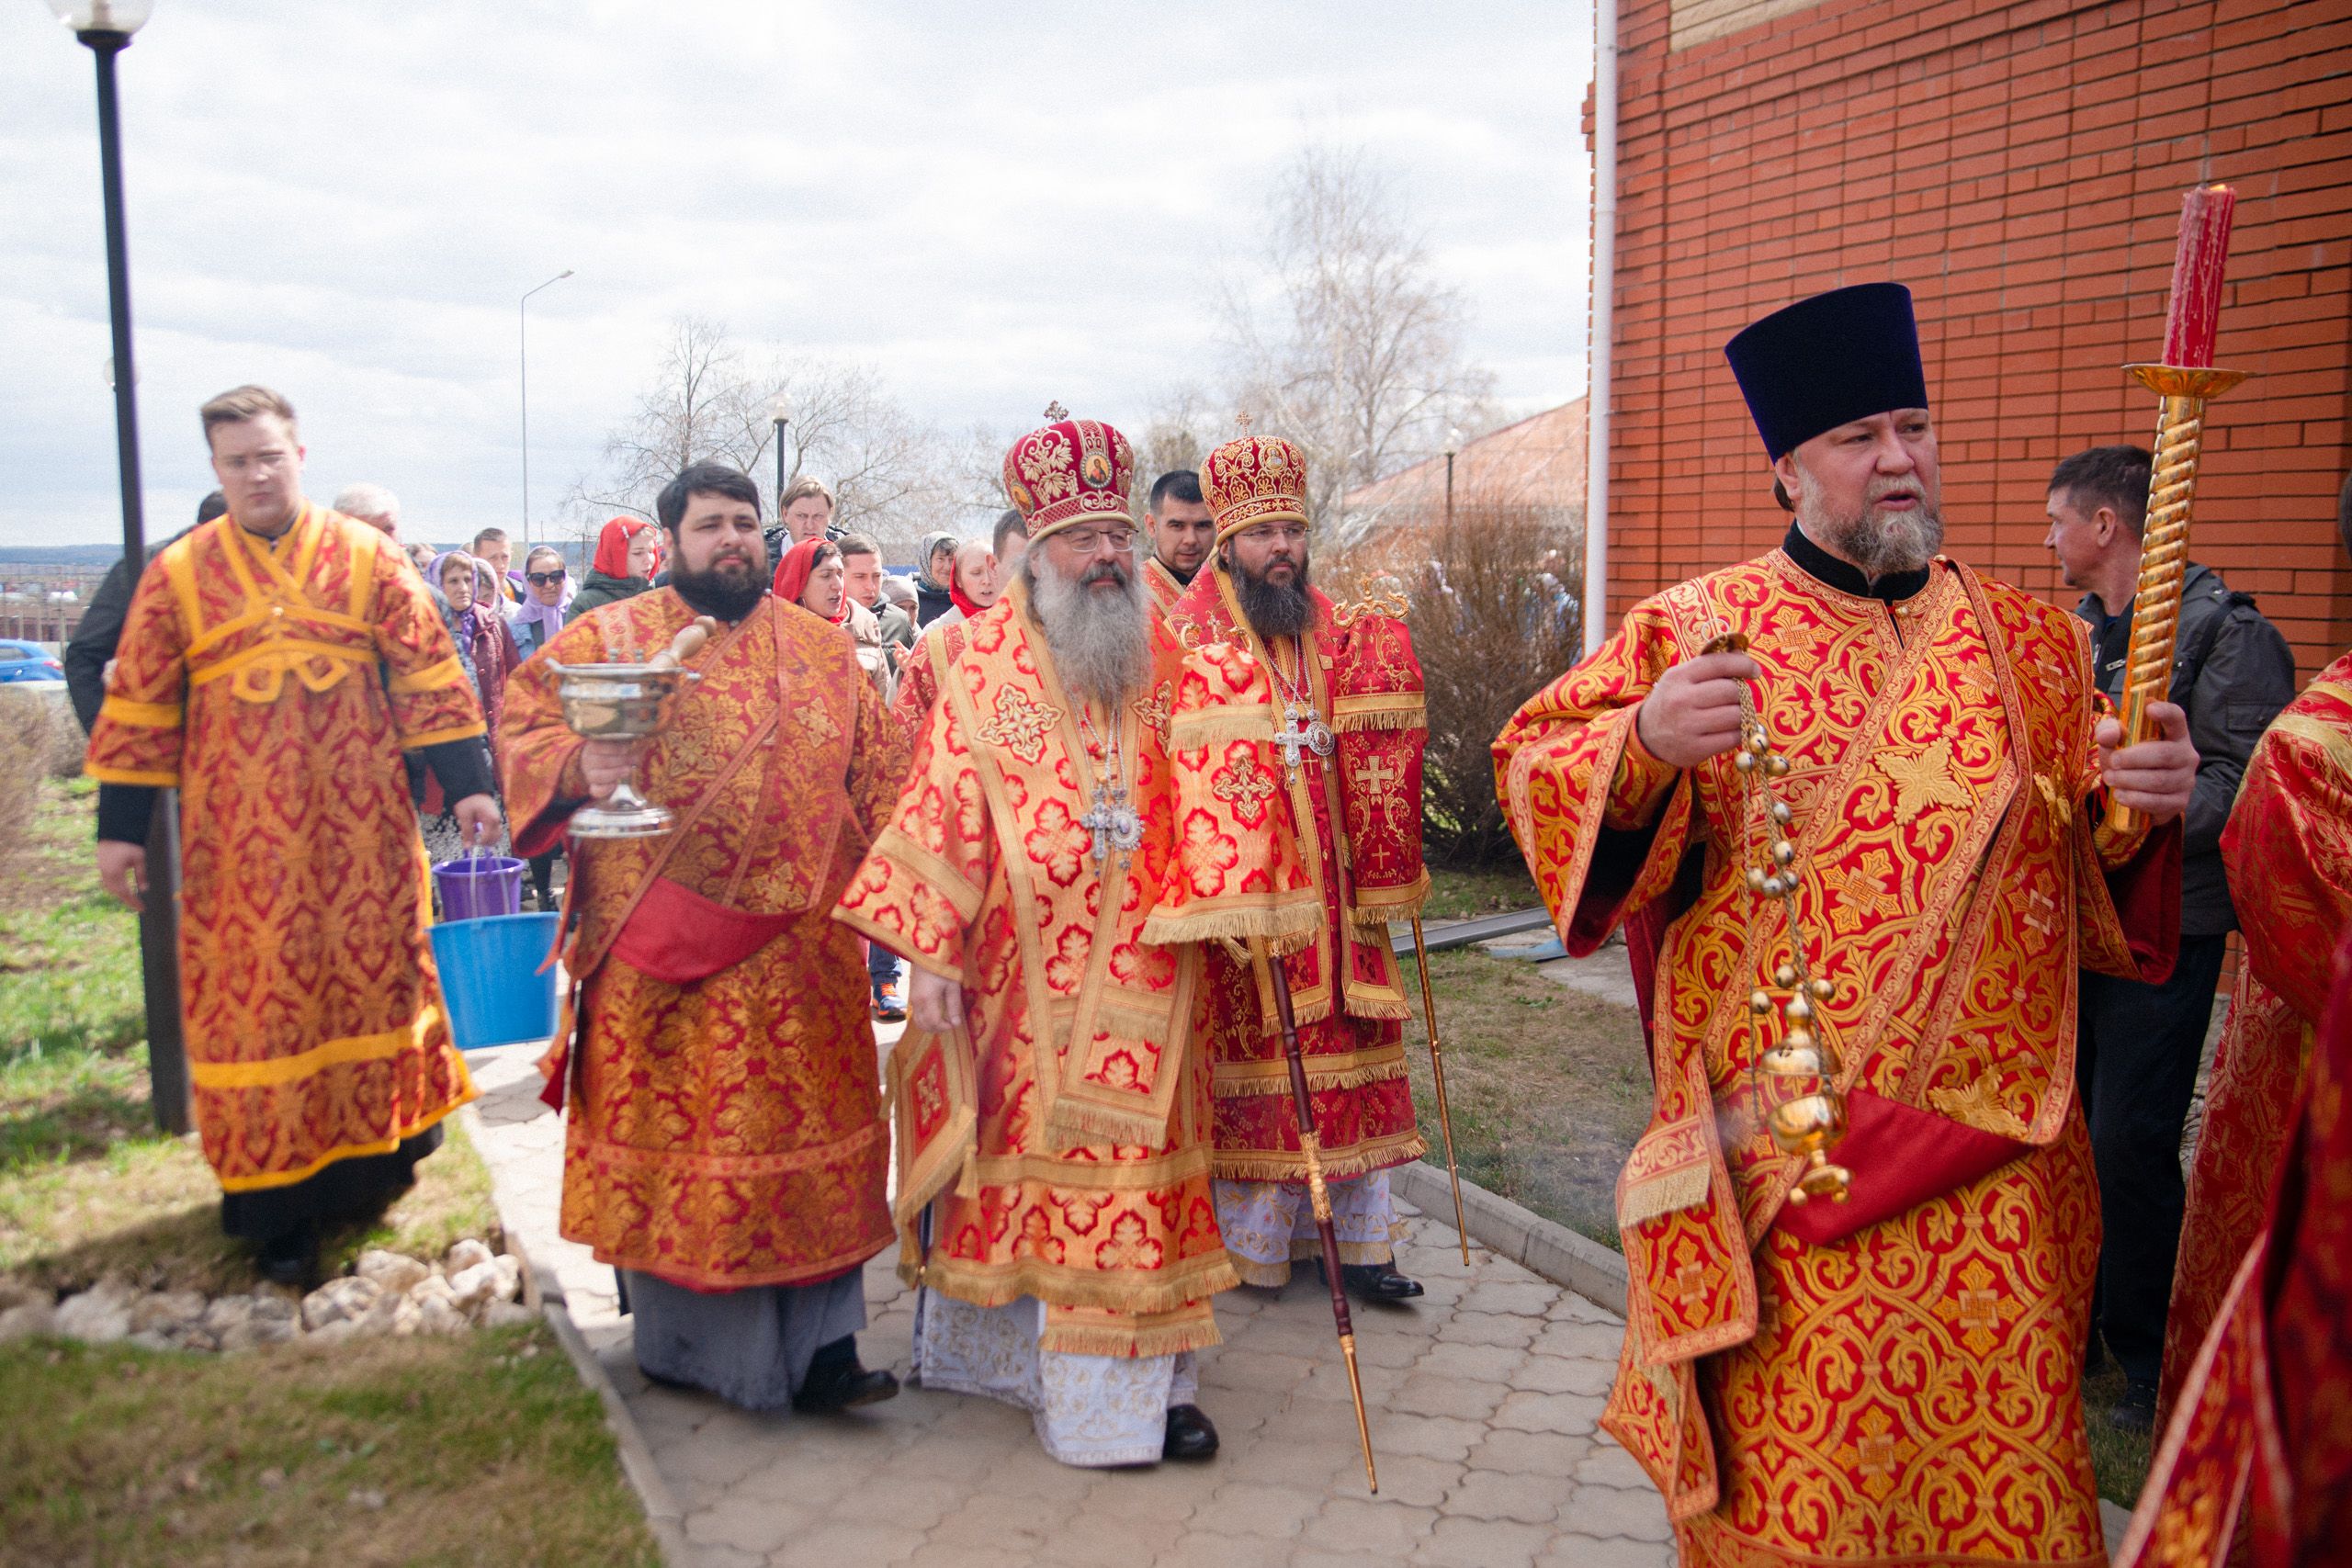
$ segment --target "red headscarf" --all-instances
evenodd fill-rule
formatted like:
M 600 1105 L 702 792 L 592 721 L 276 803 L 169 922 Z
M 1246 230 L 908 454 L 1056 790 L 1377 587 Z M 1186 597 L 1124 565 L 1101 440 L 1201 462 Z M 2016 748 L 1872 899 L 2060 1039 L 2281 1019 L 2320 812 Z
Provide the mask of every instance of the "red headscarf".
M 772 590 L 776 597 L 797 604 L 830 541 L 818 537 L 797 544 L 786 553 L 774 577 Z M 845 592 L 841 609 L 832 618 L 833 625 L 846 624 L 851 613 L 851 604 Z
M 594 570 L 616 579 L 626 579 L 631 576 L 628 563 L 629 543 L 636 535 L 655 525 L 644 519 L 616 516 L 603 526 L 592 562 Z M 657 538 L 654 567 L 649 570 L 647 580 L 658 570 L 662 551 Z
M 963 589 L 961 578 L 961 545 L 957 554 L 951 565 L 948 585 L 951 601 L 968 619 L 978 617 L 986 608 L 969 598 Z

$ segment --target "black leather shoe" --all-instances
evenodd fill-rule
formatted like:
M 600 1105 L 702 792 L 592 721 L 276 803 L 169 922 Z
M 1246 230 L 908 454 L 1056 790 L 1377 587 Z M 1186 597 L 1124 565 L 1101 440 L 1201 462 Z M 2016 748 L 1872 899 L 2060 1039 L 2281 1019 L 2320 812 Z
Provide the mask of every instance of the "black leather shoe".
M 316 1282 L 319 1265 L 319 1237 L 314 1224 L 305 1224 L 267 1238 L 256 1248 L 257 1271 L 269 1282 L 309 1291 Z
M 2120 1430 L 2138 1434 L 2147 1434 L 2153 1431 L 2158 1390 L 2154 1382 L 2131 1378 L 2121 1398 L 2108 1412 L 2109 1424 Z
M 1204 1461 L 1212 1457 L 1218 1451 L 1219 1442 L 1217 1432 L 1209 1418 L 1195 1404 L 1171 1406 L 1167 1412 L 1162 1459 L 1172 1461 Z
M 1341 1265 L 1342 1280 L 1346 1292 L 1361 1301 L 1377 1303 L 1396 1303 L 1421 1297 L 1425 1290 L 1420 1283 L 1396 1271 L 1393 1264 L 1367 1264 L 1363 1265 Z
M 899 1385 L 894 1375 L 887 1370 L 868 1371 L 854 1359 L 815 1363 L 801 1389 L 793 1397 L 792 1407 L 803 1414 L 831 1414 L 888 1400 L 898 1394 Z

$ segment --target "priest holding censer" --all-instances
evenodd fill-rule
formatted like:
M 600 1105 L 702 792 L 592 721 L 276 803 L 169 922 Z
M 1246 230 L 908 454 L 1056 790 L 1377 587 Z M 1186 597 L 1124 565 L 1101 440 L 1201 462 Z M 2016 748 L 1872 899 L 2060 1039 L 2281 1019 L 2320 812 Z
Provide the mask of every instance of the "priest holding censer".
M 1619 1184 L 1618 1211 L 1632 1280 L 1620 1373 L 1602 1421 L 1660 1486 L 1685 1562 L 2095 1562 L 2103 1544 L 2077 1380 L 2098 1239 L 2098 1199 L 2073 1077 L 2077 969 L 2161 979 L 2177 943 L 2180 829 L 2197 764 L 2181 710 L 2158 697 L 2134 709 L 2151 734 L 2132 739 L 2098 697 L 2079 621 L 1942 555 L 1939 455 L 1908 289 L 1877 282 L 1805 299 L 1748 326 L 1725 349 L 1795 523 L 1775 552 L 1674 586 L 1635 607 L 1611 640 L 1526 703 L 1495 744 L 1499 794 L 1569 951 L 1587 953 L 1625 921 L 1653 1011 L 1655 1111 Z

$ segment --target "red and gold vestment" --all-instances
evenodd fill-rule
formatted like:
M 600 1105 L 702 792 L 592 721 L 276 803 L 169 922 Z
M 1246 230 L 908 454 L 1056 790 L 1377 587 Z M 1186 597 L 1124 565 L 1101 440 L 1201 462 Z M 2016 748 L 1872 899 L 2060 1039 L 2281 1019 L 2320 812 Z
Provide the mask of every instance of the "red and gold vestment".
M 1155 554 L 1147 557 L 1142 570 L 1150 604 L 1150 614 L 1155 626 L 1165 619 L 1184 594 L 1187 585 L 1178 580 Z
M 2222 841 L 2231 885 L 2245 893 L 2240 919 L 2245 948 L 2224 1030 L 2213 1056 L 2167 1321 L 2160 1423 L 2194 1359 L 2262 1220 L 2326 992 L 2329 955 L 2352 921 L 2352 653 L 2323 671 L 2267 730 L 2248 763 Z
M 818 1282 L 857 1266 L 887 1246 L 892 1233 L 885 1192 L 888 1139 L 858 946 L 829 914 L 897 796 L 907 750 L 844 631 L 773 596 L 685 662 L 701 679 L 679 693 L 639 768 L 639 788 L 679 815 L 676 828 L 660 839 L 573 840 L 568 966 L 580 990 L 578 1043 L 551 1070 L 571 1075 L 561 1212 L 561 1232 L 608 1263 L 707 1292 Z M 501 761 L 518 854 L 552 848 L 588 793 L 579 767 L 584 741 L 562 723 L 556 666 L 640 658 L 667 645 L 695 615 L 673 590 L 657 588 L 577 619 L 517 671 L 509 685 Z
M 967 622 L 959 620 L 951 624 L 935 623 L 920 634 L 901 663 L 898 686 L 889 708 L 905 734 L 910 747 L 921 737 L 937 703 L 941 672 L 953 664 L 966 642 Z
M 2301 1099 L 2290 1117 L 2266 1216 L 2219 1300 L 2212 1326 L 2190 1362 L 2117 1562 L 2117 1568 L 2220 1568 L 2225 1562 L 2270 1568 L 2345 1568 L 2352 1563 L 2352 940 L 2298 985 L 2330 989 L 2318 976 L 2333 972 L 2332 998 L 2321 1006 Z
M 1317 918 L 1303 944 L 1283 957 L 1327 1178 L 1348 1179 L 1413 1161 L 1422 1154 L 1403 1055 L 1401 1021 L 1409 1011 L 1386 922 L 1417 913 L 1429 887 L 1419 860 L 1419 824 L 1395 810 L 1408 754 L 1415 770 L 1426 728 L 1417 675 L 1401 623 L 1379 616 L 1351 657 L 1352 628 L 1339 624 L 1331 601 L 1315 590 L 1317 626 L 1272 651 L 1242 616 L 1226 568 L 1205 564 L 1158 629 L 1157 677 L 1171 694 L 1189 682 L 1169 743 L 1182 763 L 1214 780 L 1202 800 L 1221 800 L 1243 826 L 1284 841 L 1280 863 L 1301 868 Z M 1221 942 L 1204 942 L 1204 1022 L 1214 1065 L 1216 1176 L 1237 1181 L 1305 1181 L 1296 1116 L 1269 982 Z M 1284 702 L 1275 690 L 1275 670 L 1335 737 L 1329 758 L 1301 749 L 1295 769 L 1273 751 L 1274 734 L 1284 727 Z M 1360 840 L 1369 830 L 1379 845 L 1380 865 L 1368 865 Z M 1252 759 L 1245 774 L 1227 756 L 1236 743 Z M 1410 874 L 1388 876 L 1408 843 Z M 1186 840 L 1180 853 L 1207 855 L 1215 846 Z M 1216 931 L 1195 919 L 1184 941 Z M 1357 752 L 1371 736 L 1380 757 Z
M 1622 918 L 1668 919 L 1654 983 L 1654 1116 L 1618 1185 L 1619 1219 L 1631 1275 L 1628 1335 L 1604 1421 L 1664 1493 L 1686 1563 L 2098 1563 L 2102 1540 L 2077 1384 L 2098 1235 L 2098 1207 L 2083 1123 L 2073 1101 L 2076 966 L 2141 976 L 2168 970 L 2177 925 L 2178 829 L 2117 843 L 2099 827 L 2092 729 L 2098 712 L 2082 626 L 2036 600 L 1939 559 L 1917 594 L 1894 605 L 1828 587 L 1781 552 L 1683 583 L 1635 607 L 1615 637 L 1525 704 L 1495 745 L 1500 795 L 1569 951 L 1590 953 Z M 1761 671 L 1756 705 L 1791 770 L 1780 785 L 1792 815 L 1811 970 L 1838 987 L 1821 1012 L 1840 1052 L 1851 1127 L 1831 1156 L 1854 1171 L 1851 1203 L 1782 1209 L 1794 1165 L 1770 1142 L 1748 1086 L 1758 1049 L 1747 998 L 1788 958 L 1786 909 L 1747 886 L 1765 846 L 1729 753 L 1681 773 L 1650 757 L 1634 736 L 1636 706 L 1661 673 L 1725 631 L 1745 634 Z M 2154 942 L 2128 941 L 2105 874 L 2125 864 L 2124 896 L 2150 899 Z
M 937 1237 L 919 1268 L 923 1284 L 981 1307 L 1033 1296 L 1046 1304 L 1044 1350 L 1154 1358 L 1218 1342 L 1209 1298 L 1234 1284 L 1209 1189 L 1207 1065 L 1188 1030 L 1196 1004 L 1198 958 L 1141 940 L 1170 848 L 1167 813 L 1154 804 L 1167 786 L 1167 764 L 1151 694 L 1112 716 L 1089 711 L 1062 683 L 1018 582 L 968 628 L 921 740 L 898 811 L 841 900 L 838 919 L 963 990 L 973 1055 L 935 1065 L 931 1056 L 961 1044 L 913 1034 L 901 1043 L 901 1140 L 972 1139 L 962 1182 L 936 1184 Z M 1088 826 L 1114 744 L 1144 833 L 1133 852 L 1096 855 Z M 899 1204 L 908 1226 L 931 1192 L 919 1190 Z M 901 1169 L 940 1168 L 927 1150 Z
M 166 547 L 140 580 L 88 752 L 86 773 L 104 783 L 180 788 L 182 832 L 181 1008 L 196 1116 L 207 1156 L 230 1193 L 289 1186 L 342 1159 L 390 1152 L 475 1096 L 462 1060 L 451 1045 L 429 943 L 426 864 L 401 752 L 483 734 L 483 716 L 422 580 L 373 527 L 309 505 L 281 536 L 268 542 L 223 516 Z

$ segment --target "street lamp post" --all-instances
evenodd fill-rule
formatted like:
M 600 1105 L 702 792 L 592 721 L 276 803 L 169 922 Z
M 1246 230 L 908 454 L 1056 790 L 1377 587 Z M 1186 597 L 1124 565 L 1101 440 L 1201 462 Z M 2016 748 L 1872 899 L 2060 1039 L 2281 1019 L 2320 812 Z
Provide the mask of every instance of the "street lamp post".
M 1443 454 L 1446 461 L 1444 507 L 1444 524 L 1449 535 L 1453 525 L 1454 465 L 1463 443 L 1462 433 L 1456 428 L 1449 427 L 1446 434 Z
M 792 412 L 792 405 L 787 395 L 780 390 L 771 400 L 769 412 L 774 430 L 775 449 L 775 506 L 778 525 L 782 523 L 783 497 L 787 482 L 786 454 L 786 434 Z
M 136 376 L 130 317 L 116 59 L 153 11 L 153 0 L 50 0 L 53 13 L 95 56 L 103 200 L 109 294 L 113 389 L 118 427 L 118 458 L 125 567 L 135 583 L 146 559 L 136 407 Z M 152 1111 L 160 1128 L 176 1134 L 187 1133 L 191 1124 L 188 1079 L 180 1013 L 176 940 L 178 881 L 176 791 L 158 790 L 149 832 L 148 883 L 140 922 L 143 998 L 148 1028 Z
M 526 558 L 531 544 L 531 518 L 528 496 L 527 347 L 527 299 L 537 292 L 573 276 L 573 269 L 567 269 L 523 294 L 518 302 L 518 344 L 521 426 L 521 459 L 523 499 L 522 532 Z

